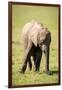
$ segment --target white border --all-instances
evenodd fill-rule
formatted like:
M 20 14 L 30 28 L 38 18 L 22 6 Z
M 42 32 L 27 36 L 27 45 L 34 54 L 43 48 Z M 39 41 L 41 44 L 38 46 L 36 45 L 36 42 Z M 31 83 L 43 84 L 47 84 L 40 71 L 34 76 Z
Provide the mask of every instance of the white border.
M 7 88 L 8 84 L 8 1 L 11 1 L 9 0 L 1 0 L 0 3 L 0 90 L 8 90 L 8 86 Z M 14 1 L 24 2 L 28 2 L 41 3 L 39 2 L 44 3 L 57 4 L 61 4 L 61 9 L 62 7 L 62 0 L 11 0 Z M 32 89 L 32 90 L 37 89 L 35 90 L 39 89 L 42 89 L 47 90 L 45 89 L 50 90 L 51 88 L 51 90 L 55 89 L 53 90 L 60 90 L 62 86 L 62 85 L 60 86 L 53 86 L 39 87 L 24 88 L 23 89 L 23 90 L 27 90 Z M 62 14 L 62 9 L 61 11 L 61 16 Z M 62 52 L 62 48 L 60 48 L 61 50 Z M 61 44 L 62 46 L 62 41 Z M 62 66 L 62 61 L 61 64 Z M 61 34 L 62 35 L 62 31 Z M 60 37 L 62 38 L 62 36 Z M 18 89 L 20 89 L 19 87 Z M 61 20 L 62 22 L 62 19 Z M 62 26 L 61 27 L 62 29 Z M 62 79 L 61 80 L 62 82 Z

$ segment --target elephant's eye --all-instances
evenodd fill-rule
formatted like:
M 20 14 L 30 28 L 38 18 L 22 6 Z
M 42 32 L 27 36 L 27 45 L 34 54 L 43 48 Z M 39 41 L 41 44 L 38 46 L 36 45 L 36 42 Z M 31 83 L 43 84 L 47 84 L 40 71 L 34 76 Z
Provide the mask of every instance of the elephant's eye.
M 42 45 L 42 43 L 39 44 Z
M 40 46 L 44 43 L 42 42 L 38 44 L 40 45 L 38 46 Z

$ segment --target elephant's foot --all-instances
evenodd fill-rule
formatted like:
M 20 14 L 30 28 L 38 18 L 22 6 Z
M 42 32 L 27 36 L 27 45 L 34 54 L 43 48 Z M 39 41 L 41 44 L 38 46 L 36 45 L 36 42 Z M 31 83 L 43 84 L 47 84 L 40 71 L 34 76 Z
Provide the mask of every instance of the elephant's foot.
M 29 65 L 29 69 L 31 72 L 32 68 L 32 64 Z
M 22 70 L 18 71 L 23 74 L 26 73 Z
M 24 66 L 23 66 L 20 72 L 20 73 L 24 73 L 26 69 L 26 65 Z
M 39 72 L 39 68 L 37 68 L 36 67 L 35 72 Z
M 52 72 L 50 71 L 46 71 L 46 74 L 51 75 L 52 75 Z

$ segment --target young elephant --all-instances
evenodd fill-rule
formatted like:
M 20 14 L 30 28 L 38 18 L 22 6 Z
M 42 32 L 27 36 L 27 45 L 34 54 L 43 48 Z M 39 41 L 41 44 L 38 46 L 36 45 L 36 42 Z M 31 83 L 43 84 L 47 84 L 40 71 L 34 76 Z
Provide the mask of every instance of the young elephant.
M 23 31 L 23 35 L 22 33 L 23 37 L 24 41 L 23 39 L 24 43 L 25 47 L 24 45 L 25 49 L 25 53 L 23 61 L 24 61 L 21 72 L 23 72 L 24 73 L 26 69 L 28 61 L 30 65 L 31 62 L 30 57 L 33 56 L 34 57 L 34 61 L 36 69 L 36 70 L 40 68 L 39 67 L 40 65 L 38 65 L 38 61 L 39 63 L 40 64 L 41 57 L 42 55 L 42 50 L 44 52 L 46 59 L 46 71 L 49 75 L 49 48 L 51 40 L 51 35 L 47 28 L 45 28 L 42 24 L 38 23 L 36 21 L 32 21 L 28 23 L 24 26 Z M 36 46 L 34 48 L 37 48 L 35 49 L 34 49 L 33 50 L 33 45 Z M 34 51 L 34 55 L 33 53 Z

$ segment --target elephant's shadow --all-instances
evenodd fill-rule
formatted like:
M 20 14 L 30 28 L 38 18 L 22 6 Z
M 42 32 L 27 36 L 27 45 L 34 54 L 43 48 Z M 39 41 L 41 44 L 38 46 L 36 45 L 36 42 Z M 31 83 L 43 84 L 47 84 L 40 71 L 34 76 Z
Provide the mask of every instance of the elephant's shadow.
M 51 70 L 50 73 L 50 75 L 59 74 L 59 71 L 55 70 Z M 39 74 L 46 73 L 44 70 L 42 73 L 40 72 Z
M 60 72 L 56 70 L 52 70 L 51 72 L 52 76 L 54 74 L 58 74 Z
M 60 72 L 56 70 L 51 70 L 50 72 L 51 74 L 50 75 L 58 74 Z

